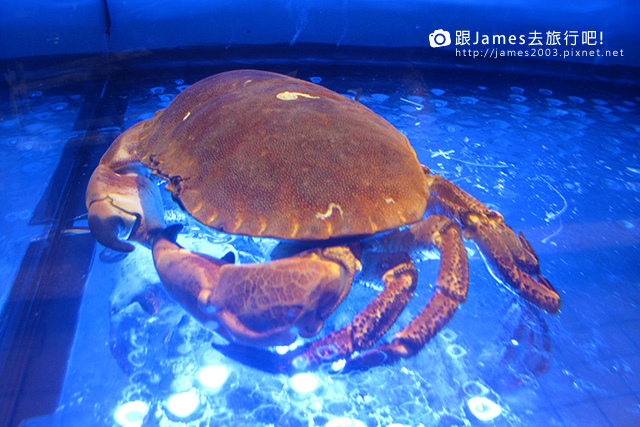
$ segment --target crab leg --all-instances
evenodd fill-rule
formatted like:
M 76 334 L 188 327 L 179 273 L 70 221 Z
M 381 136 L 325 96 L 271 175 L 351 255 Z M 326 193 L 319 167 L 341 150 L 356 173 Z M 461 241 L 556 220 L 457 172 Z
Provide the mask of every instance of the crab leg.
M 99 165 L 91 176 L 87 190 L 86 199 L 89 225 L 94 236 L 103 245 L 111 249 L 124 252 L 131 252 L 135 247 L 126 240 L 147 244 L 148 235 L 151 230 L 164 228 L 163 211 L 161 197 L 157 186 L 141 172 L 135 152 L 141 133 L 149 123 L 140 122 L 119 136 L 102 158 Z
M 455 221 L 439 215 L 434 215 L 413 225 L 407 229 L 388 236 L 383 244 L 390 249 L 401 249 L 410 250 L 421 248 L 436 247 L 441 253 L 441 260 L 436 285 L 437 289 L 425 309 L 406 327 L 395 336 L 392 342 L 369 350 L 388 329 L 395 321 L 411 298 L 417 282 L 417 272 L 412 262 L 403 263 L 387 271 L 383 277 L 385 288 L 354 320 L 351 324 L 313 343 L 303 354 L 293 361 L 294 369 L 310 369 L 323 362 L 349 357 L 356 351 L 368 350 L 348 361 L 348 369 L 366 368 L 394 361 L 401 357 L 409 357 L 417 353 L 452 317 L 458 305 L 466 300 L 468 280 L 468 267 L 466 253 L 462 243 L 460 227 Z
M 470 195 L 439 175 L 430 175 L 426 169 L 426 180 L 431 192 L 428 204 L 428 208 L 456 218 L 462 223 L 465 237 L 475 240 L 484 254 L 491 260 L 508 284 L 518 291 L 521 296 L 535 305 L 551 313 L 555 313 L 559 311 L 561 304 L 560 297 L 549 281 L 539 274 L 539 267 L 538 258 L 531 245 L 520 231 L 518 237 L 510 227 L 505 224 L 502 216 L 497 212 L 491 210 Z
M 234 265 L 226 263 L 218 259 L 182 248 L 174 242 L 179 229 L 174 226 L 163 231 L 153 232 L 150 241 L 152 245 L 154 263 L 165 288 L 172 297 L 203 323 L 220 322 L 224 327 L 212 326 L 226 336 L 250 345 L 287 345 L 295 340 L 297 333 L 304 337 L 309 337 L 318 333 L 327 318 L 348 293 L 354 276 L 362 267 L 349 248 L 341 246 L 309 250 L 292 257 L 259 264 Z

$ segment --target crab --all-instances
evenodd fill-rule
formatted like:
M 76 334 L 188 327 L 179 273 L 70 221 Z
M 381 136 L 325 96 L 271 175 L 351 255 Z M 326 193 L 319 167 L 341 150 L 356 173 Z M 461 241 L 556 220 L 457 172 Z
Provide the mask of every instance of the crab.
M 468 260 L 462 237 L 474 240 L 509 285 L 524 299 L 552 314 L 561 309 L 560 295 L 540 273 L 538 257 L 521 232 L 517 236 L 500 215 L 421 163 L 406 137 L 392 125 L 360 103 L 311 82 L 265 71 L 239 70 L 218 74 L 197 82 L 176 96 L 169 106 L 121 134 L 108 149 L 90 178 L 86 198 L 89 226 L 97 241 L 114 251 L 134 251 L 133 241 L 151 249 L 156 270 L 167 292 L 193 316 L 213 328 L 232 343 L 259 347 L 289 345 L 299 336 L 310 339 L 319 333 L 328 317 L 347 296 L 369 253 L 398 254 L 381 275 L 384 289 L 347 325 L 303 346 L 287 364 L 299 369 L 312 369 L 326 362 L 341 359 L 366 368 L 414 356 L 445 326 L 468 295 Z M 166 227 L 159 188 L 150 174 L 165 180 L 165 187 L 184 210 L 205 226 L 228 233 L 306 243 L 302 251 L 263 263 L 241 265 L 180 247 L 176 242 L 177 226 Z M 439 250 L 441 260 L 433 294 L 422 311 L 390 340 L 378 343 L 400 315 L 415 291 L 418 274 L 409 254 L 429 247 Z

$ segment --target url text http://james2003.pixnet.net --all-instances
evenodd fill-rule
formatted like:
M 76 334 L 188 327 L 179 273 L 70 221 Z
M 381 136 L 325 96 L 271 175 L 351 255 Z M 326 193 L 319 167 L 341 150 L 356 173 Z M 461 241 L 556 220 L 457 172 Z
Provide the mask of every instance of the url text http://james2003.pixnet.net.
M 565 49 L 547 48 L 511 49 L 503 49 L 495 48 L 475 49 L 455 49 L 456 57 L 484 58 L 497 59 L 507 57 L 535 57 L 560 58 L 591 57 L 624 57 L 624 49 L 613 50 L 591 49 L 581 49 L 571 48 Z

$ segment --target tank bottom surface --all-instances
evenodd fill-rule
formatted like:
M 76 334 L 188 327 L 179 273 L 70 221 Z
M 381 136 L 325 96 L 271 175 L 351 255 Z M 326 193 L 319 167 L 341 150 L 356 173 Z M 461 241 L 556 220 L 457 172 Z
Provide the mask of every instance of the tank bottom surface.
M 330 363 L 312 375 L 310 391 L 301 390 L 296 380 L 283 375 L 263 373 L 232 360 L 212 348 L 210 342 L 224 342 L 171 301 L 165 301 L 149 252 L 142 247 L 123 259 L 97 245 L 84 290 L 76 330 L 57 410 L 53 414 L 24 421 L 25 426 L 76 425 L 223 426 L 227 425 L 342 426 L 453 426 L 484 425 L 483 417 L 493 425 L 628 425 L 640 419 L 640 334 L 640 294 L 638 269 L 640 164 L 636 151 L 640 129 L 638 88 L 612 79 L 581 81 L 555 77 L 474 71 L 463 69 L 393 69 L 317 66 L 268 68 L 309 79 L 363 103 L 406 134 L 422 162 L 502 214 L 514 230 L 522 230 L 539 254 L 543 273 L 561 293 L 564 308 L 553 317 L 524 302 L 495 278 L 472 242 L 466 241 L 470 264 L 469 298 L 445 329 L 414 358 L 364 372 L 332 373 Z M 122 75 L 123 82 L 110 85 L 113 97 L 127 98 L 122 123 L 124 129 L 164 108 L 185 86 L 221 69 L 193 72 L 168 69 L 158 73 Z M 179 239 L 182 245 L 217 256 L 232 250 L 241 262 L 265 261 L 276 242 L 209 232 L 185 216 L 165 193 L 166 220 L 189 224 Z M 415 297 L 385 338 L 390 337 L 417 314 L 432 294 L 438 258 L 427 252 L 414 254 L 420 277 Z M 356 280 L 349 297 L 328 320 L 321 335 L 347 324 L 382 288 L 378 280 Z M 164 302 L 156 314 L 144 310 L 148 299 Z

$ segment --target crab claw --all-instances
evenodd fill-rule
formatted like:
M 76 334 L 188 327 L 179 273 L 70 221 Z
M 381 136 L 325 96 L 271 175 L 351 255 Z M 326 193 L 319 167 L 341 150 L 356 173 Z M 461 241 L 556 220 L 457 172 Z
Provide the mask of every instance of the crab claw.
M 176 228 L 170 227 L 164 231 L 152 232 L 150 241 L 152 245 L 154 262 L 160 277 L 170 296 L 204 324 L 213 327 L 224 335 L 245 344 L 261 346 L 291 344 L 298 336 L 309 337 L 318 333 L 327 318 L 347 295 L 354 275 L 361 269 L 360 263 L 347 247 L 333 247 L 306 251 L 292 257 L 259 264 L 234 265 L 200 253 L 194 253 L 175 244 Z
M 117 173 L 103 165 L 99 165 L 91 177 L 87 190 L 87 203 L 89 227 L 98 242 L 110 249 L 123 252 L 133 252 L 134 246 L 125 240 L 136 241 L 146 245 L 149 232 L 154 229 L 162 229 L 164 225 L 162 204 L 158 188 L 151 180 L 135 172 L 125 173 Z
M 508 284 L 518 291 L 521 296 L 535 305 L 552 314 L 557 313 L 561 307 L 561 298 L 549 281 L 541 275 L 537 256 L 531 244 L 526 240 L 521 232 L 517 236 L 512 229 L 504 223 L 502 216 L 495 212 L 490 212 L 486 214 L 472 212 L 465 215 L 462 221 L 465 226 L 465 235 L 475 241 Z

